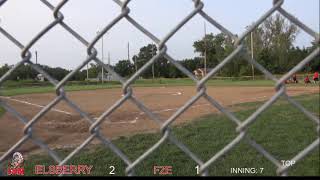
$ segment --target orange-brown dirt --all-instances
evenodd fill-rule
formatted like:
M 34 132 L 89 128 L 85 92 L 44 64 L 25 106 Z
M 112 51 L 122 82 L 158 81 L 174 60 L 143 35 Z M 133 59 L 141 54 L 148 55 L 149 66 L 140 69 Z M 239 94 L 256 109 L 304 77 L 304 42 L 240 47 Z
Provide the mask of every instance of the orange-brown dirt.
M 38 121 L 35 124 L 33 128 L 33 135 L 47 143 L 52 148 L 74 147 L 82 143 L 89 135 L 88 130 L 91 124 L 84 119 L 73 109 L 66 103 L 66 102 L 62 101 Z M 194 87 L 139 87 L 133 88 L 135 97 L 145 104 L 151 110 L 163 120 L 167 119 L 172 115 L 193 96 L 197 93 Z M 101 127 L 102 134 L 109 138 L 114 138 L 143 132 L 159 130 L 159 125 L 149 118 L 129 100 L 119 108 L 113 112 L 109 118 L 105 120 Z M 106 90 L 80 91 L 68 92 L 66 95 L 93 119 L 97 118 L 117 101 L 121 98 L 122 93 L 122 89 L 104 89 Z M 214 98 L 225 107 L 231 108 L 233 104 L 258 101 L 264 101 L 271 97 L 275 92 L 274 87 L 207 87 L 208 94 Z M 14 96 L 10 99 L 2 97 L 2 99 L 17 110 L 21 115 L 30 120 L 46 105 L 56 97 L 55 94 L 45 93 L 47 94 L 35 94 Z M 6 151 L 23 137 L 23 124 L 11 114 L 7 112 L 0 119 L 0 155 Z M 174 124 L 186 122 L 209 113 L 217 112 L 217 110 L 201 97 L 191 108 L 190 108 L 177 119 Z M 288 94 L 292 96 L 313 93 L 319 93 L 319 87 L 288 87 Z M 23 152 L 29 152 L 40 148 L 29 142 L 18 149 Z M 95 140 L 93 144 L 98 143 Z

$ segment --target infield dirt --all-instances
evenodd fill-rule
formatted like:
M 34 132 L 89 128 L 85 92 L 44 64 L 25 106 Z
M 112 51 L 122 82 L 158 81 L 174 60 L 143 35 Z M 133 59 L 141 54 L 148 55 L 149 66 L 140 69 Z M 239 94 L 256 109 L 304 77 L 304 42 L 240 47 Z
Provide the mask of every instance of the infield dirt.
M 81 143 L 90 136 L 89 129 L 90 123 L 82 117 L 64 101 L 62 101 L 35 123 L 32 134 L 48 144 L 50 148 L 58 148 L 75 147 Z M 189 86 L 187 87 L 139 87 L 133 88 L 133 95 L 142 102 L 153 112 L 157 115 L 164 121 L 171 116 L 182 106 L 197 93 L 194 87 Z M 160 126 L 152 120 L 129 100 L 112 113 L 110 117 L 103 122 L 100 129 L 103 135 L 109 138 L 115 138 L 121 136 L 128 136 L 139 133 L 154 131 L 159 131 Z M 222 106 L 227 107 L 231 110 L 236 110 L 232 105 L 248 102 L 265 101 L 275 94 L 274 87 L 207 87 L 207 93 L 219 102 Z M 67 96 L 93 119 L 97 118 L 117 101 L 122 97 L 122 89 L 104 89 L 106 90 L 80 91 L 68 92 Z M 46 93 L 44 94 L 37 94 L 21 95 L 10 97 L 0 97 L 15 109 L 29 121 L 45 106 L 57 96 L 54 94 Z M 10 113 L 5 113 L 0 119 L 0 154 L 6 151 L 23 137 L 23 129 L 24 125 Z M 185 123 L 204 115 L 218 112 L 218 110 L 201 97 L 200 99 L 176 120 L 173 124 Z M 304 87 L 288 87 L 287 93 L 291 96 L 295 96 L 304 94 L 319 93 L 319 87 Z M 29 142 L 19 148 L 19 151 L 24 153 L 36 150 L 40 148 Z M 95 139 L 92 144 L 99 143 Z

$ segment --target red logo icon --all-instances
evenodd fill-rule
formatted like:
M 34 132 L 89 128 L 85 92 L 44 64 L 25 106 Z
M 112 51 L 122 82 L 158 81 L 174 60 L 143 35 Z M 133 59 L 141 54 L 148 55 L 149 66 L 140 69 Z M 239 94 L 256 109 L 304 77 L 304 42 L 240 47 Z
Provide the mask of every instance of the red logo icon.
M 24 166 L 24 159 L 22 154 L 18 152 L 15 152 L 13 155 L 11 162 L 9 162 L 7 171 L 7 175 L 10 176 L 12 175 L 21 176 L 25 175 Z

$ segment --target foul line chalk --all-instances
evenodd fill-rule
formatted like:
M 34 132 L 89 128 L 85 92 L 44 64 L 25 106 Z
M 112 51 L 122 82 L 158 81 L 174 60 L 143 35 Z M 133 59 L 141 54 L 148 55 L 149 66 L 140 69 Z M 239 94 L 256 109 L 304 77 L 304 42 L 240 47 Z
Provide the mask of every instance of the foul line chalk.
M 135 120 L 127 121 L 123 121 L 115 122 L 105 121 L 105 123 L 112 124 L 135 124 L 137 122 L 138 118 L 133 119 Z M 96 120 L 99 118 L 94 118 Z
M 46 107 L 38 104 L 36 104 L 25 101 L 20 100 L 9 97 L 0 96 L 0 98 L 4 98 L 12 101 L 18 102 L 24 104 L 25 104 L 36 107 L 42 108 Z M 69 115 L 72 115 L 72 113 L 65 111 L 54 108 L 53 108 L 49 110 L 52 111 L 53 111 Z

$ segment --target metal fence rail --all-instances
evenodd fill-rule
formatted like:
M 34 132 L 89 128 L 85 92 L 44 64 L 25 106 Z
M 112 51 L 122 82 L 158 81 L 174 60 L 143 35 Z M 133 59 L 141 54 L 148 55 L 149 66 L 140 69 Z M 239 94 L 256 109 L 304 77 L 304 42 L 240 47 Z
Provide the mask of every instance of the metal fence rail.
M 130 10 L 128 5 L 132 0 L 119 1 L 121 0 L 113 0 L 121 9 L 117 17 L 104 27 L 98 35 L 90 42 L 85 39 L 68 25 L 64 21 L 64 16 L 60 11 L 69 0 L 63 0 L 55 7 L 46 0 L 39 0 L 44 4 L 53 12 L 54 20 L 36 35 L 28 44 L 24 45 L 7 31 L 0 26 L 0 33 L 21 49 L 21 60 L 16 65 L 0 78 L 0 86 L 6 81 L 12 72 L 16 70 L 19 66 L 25 63 L 29 64 L 33 69 L 42 74 L 55 86 L 56 93 L 56 97 L 29 121 L 12 107 L 6 103 L 4 99 L 0 99 L 0 105 L 24 124 L 24 136 L 4 154 L 0 158 L 0 164 L 3 164 L 6 158 L 27 141 L 30 140 L 48 153 L 59 165 L 64 165 L 76 154 L 94 139 L 98 139 L 124 161 L 127 166 L 125 171 L 127 175 L 134 175 L 135 167 L 143 161 L 166 141 L 169 141 L 174 144 L 179 148 L 189 157 L 199 165 L 201 175 L 208 175 L 208 167 L 217 161 L 220 157 L 224 155 L 240 142 L 245 141 L 276 166 L 278 175 L 287 175 L 288 171 L 290 167 L 283 166 L 282 163 L 260 145 L 255 142 L 253 138 L 247 135 L 247 130 L 260 114 L 268 108 L 282 96 L 291 104 L 306 115 L 309 119 L 315 122 L 315 127 L 319 137 L 320 125 L 319 118 L 314 115 L 289 96 L 286 91 L 285 81 L 320 54 L 320 47 L 317 48 L 284 76 L 278 79 L 255 60 L 251 58 L 244 44 L 244 39 L 270 16 L 277 11 L 314 38 L 318 44 L 320 40 L 319 34 L 311 29 L 292 15 L 282 8 L 284 0 L 274 0 L 271 8 L 243 33 L 238 37 L 203 11 L 205 4 L 200 0 L 193 0 L 194 5 L 194 9 L 163 38 L 159 39 L 130 16 Z M 267 77 L 275 82 L 276 93 L 250 116 L 245 121 L 241 121 L 234 116 L 234 114 L 223 107 L 213 98 L 206 93 L 206 82 L 228 63 L 241 53 L 245 55 L 248 62 L 251 63 Z M 199 80 L 168 53 L 166 43 L 182 27 L 197 14 L 201 16 L 222 32 L 232 38 L 235 48 L 235 50 L 210 72 L 203 79 Z M 202 160 L 185 145 L 176 138 L 171 130 L 171 124 L 194 103 L 201 97 L 205 98 L 210 104 L 218 109 L 237 125 L 236 132 L 238 133 L 237 137 L 208 160 Z M 131 86 L 140 75 L 148 68 L 162 57 L 168 60 L 197 84 L 197 93 L 181 107 L 168 119 L 161 119 L 143 104 L 140 100 L 135 97 Z M 98 40 L 119 22 L 125 19 L 135 27 L 157 44 L 158 49 L 158 53 L 133 75 L 127 80 L 118 75 L 111 67 L 101 61 L 97 56 L 97 51 L 94 47 Z M 160 140 L 138 158 L 134 160 L 129 159 L 124 153 L 107 138 L 100 134 L 99 127 L 101 123 L 126 101 L 130 101 L 149 116 L 149 118 L 158 123 L 160 129 L 163 135 Z M 108 109 L 96 120 L 92 119 L 87 113 L 79 108 L 72 100 L 67 97 L 64 87 L 68 80 L 92 60 L 101 65 L 107 71 L 111 73 L 118 78 L 122 85 L 124 96 Z M 61 101 L 65 102 L 91 124 L 89 131 L 91 135 L 79 146 L 64 159 L 61 158 L 43 142 L 33 135 L 33 126 L 52 108 Z M 58 81 L 53 78 L 45 71 L 31 61 L 31 55 L 30 48 L 47 33 L 57 26 L 61 26 L 75 38 L 81 42 L 87 49 L 87 58 L 80 64 L 62 80 Z M 314 142 L 296 155 L 292 160 L 299 161 L 320 145 L 320 138 L 318 137 Z M 7 0 L 0 0 L 0 7 L 7 2 Z

